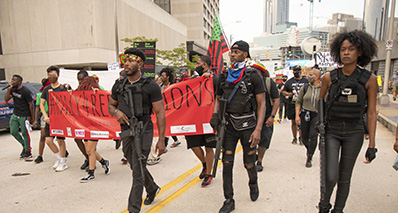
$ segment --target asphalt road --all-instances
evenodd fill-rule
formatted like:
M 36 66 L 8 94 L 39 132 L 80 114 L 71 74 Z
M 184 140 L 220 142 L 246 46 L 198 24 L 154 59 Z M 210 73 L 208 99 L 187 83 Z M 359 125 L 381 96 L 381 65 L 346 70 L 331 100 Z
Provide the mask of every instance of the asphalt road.
M 19 160 L 20 146 L 17 142 L 8 132 L 2 131 L 0 135 L 0 142 L 2 146 L 0 150 L 0 180 L 1 184 L 0 203 L 0 212 L 122 212 L 126 210 L 128 196 L 131 184 L 131 172 L 128 166 L 121 163 L 122 151 L 115 149 L 113 140 L 100 141 L 98 145 L 98 152 L 106 159 L 110 160 L 111 168 L 111 175 L 105 175 L 101 165 L 97 162 L 96 180 L 89 183 L 79 183 L 79 179 L 87 174 L 79 168 L 83 162 L 83 157 L 72 139 L 67 139 L 67 148 L 70 154 L 67 163 L 69 167 L 66 171 L 57 173 L 51 168 L 56 158 L 49 149 L 45 147 L 44 162 L 39 164 Z M 250 201 L 247 174 L 243 166 L 242 153 L 239 146 L 235 161 L 234 172 L 234 183 L 236 207 L 235 212 L 318 212 L 316 207 L 319 199 L 319 156 L 318 151 L 314 157 L 312 168 L 305 168 L 305 147 L 298 145 L 292 145 L 289 122 L 276 125 L 272 143 L 263 161 L 264 171 L 259 174 L 260 198 L 255 202 Z M 142 207 L 143 212 L 218 212 L 224 200 L 222 187 L 221 166 L 217 172 L 217 176 L 209 187 L 201 188 L 201 182 L 197 177 L 200 172 L 200 164 L 192 152 L 186 149 L 186 144 L 183 137 L 179 137 L 182 144 L 175 148 L 168 148 L 168 152 L 163 157 L 160 163 L 149 168 L 158 185 L 163 189 L 152 205 Z M 381 213 L 398 212 L 398 173 L 391 167 L 397 154 L 393 151 L 394 135 L 378 123 L 376 144 L 379 151 L 375 160 L 369 166 L 363 163 L 367 142 L 363 146 L 354 169 L 350 192 L 346 207 L 344 212 L 377 212 Z M 32 143 L 34 158 L 37 156 L 39 131 L 33 131 L 32 136 Z M 31 173 L 24 176 L 11 176 L 15 173 Z M 331 202 L 335 202 L 333 194 Z

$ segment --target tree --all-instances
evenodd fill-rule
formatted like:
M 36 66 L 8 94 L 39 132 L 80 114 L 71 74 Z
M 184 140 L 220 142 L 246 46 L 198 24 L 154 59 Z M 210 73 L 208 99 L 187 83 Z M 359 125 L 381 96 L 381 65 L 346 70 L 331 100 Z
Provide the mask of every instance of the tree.
M 156 64 L 159 65 L 166 65 L 173 68 L 177 70 L 182 66 L 187 66 L 190 70 L 194 70 L 196 63 L 197 62 L 191 62 L 187 57 L 188 53 L 186 50 L 186 46 L 183 42 L 175 48 L 171 50 L 164 50 L 156 49 Z M 139 36 L 139 37 L 121 39 L 121 41 L 123 41 L 129 43 L 132 47 L 134 42 L 157 42 L 158 40 L 157 38 L 151 39 L 149 39 L 143 36 Z M 167 62 L 167 64 L 162 64 L 161 59 L 165 62 Z M 126 49 L 129 47 L 125 48 Z M 194 56 L 193 59 L 195 58 Z

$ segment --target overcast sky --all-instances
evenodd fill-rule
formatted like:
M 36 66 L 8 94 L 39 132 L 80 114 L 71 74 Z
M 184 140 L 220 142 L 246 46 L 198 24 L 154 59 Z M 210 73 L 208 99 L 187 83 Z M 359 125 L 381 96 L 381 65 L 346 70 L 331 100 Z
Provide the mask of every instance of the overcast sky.
M 233 41 L 240 40 L 244 40 L 248 42 L 252 42 L 254 37 L 261 35 L 263 31 L 263 16 L 264 0 L 220 0 L 220 18 L 225 32 L 228 38 L 233 34 Z M 318 18 L 314 17 L 313 22 L 313 26 L 326 25 L 327 20 L 331 18 L 333 13 L 340 13 L 351 14 L 362 19 L 363 17 L 364 0 L 321 0 L 321 4 L 318 0 L 314 0 L 314 16 L 320 17 Z M 306 0 L 290 0 L 289 12 L 290 10 L 289 19 L 290 22 L 297 22 L 299 27 L 309 27 L 309 9 L 310 3 Z M 242 21 L 239 23 L 235 23 L 238 21 Z

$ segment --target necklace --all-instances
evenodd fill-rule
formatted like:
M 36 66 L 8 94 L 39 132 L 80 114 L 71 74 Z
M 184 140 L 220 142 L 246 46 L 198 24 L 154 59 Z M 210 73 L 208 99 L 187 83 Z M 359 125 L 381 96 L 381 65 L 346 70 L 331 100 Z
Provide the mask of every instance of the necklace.
M 128 81 L 131 83 L 129 84 L 133 84 L 137 82 L 141 79 L 141 75 L 143 74 L 140 74 L 139 78 L 136 80 L 132 82 Z

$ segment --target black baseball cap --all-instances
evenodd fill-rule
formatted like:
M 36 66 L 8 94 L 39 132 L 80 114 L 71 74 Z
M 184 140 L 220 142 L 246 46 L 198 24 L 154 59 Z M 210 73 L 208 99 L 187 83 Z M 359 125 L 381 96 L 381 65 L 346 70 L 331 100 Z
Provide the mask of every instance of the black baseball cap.
M 249 44 L 246 42 L 242 40 L 238 40 L 240 41 L 236 41 L 232 46 L 231 49 L 238 49 L 240 50 L 248 53 L 248 58 L 252 58 L 250 57 L 249 48 Z
M 301 66 L 297 65 L 296 65 L 292 67 L 292 70 L 301 70 L 302 69 Z

